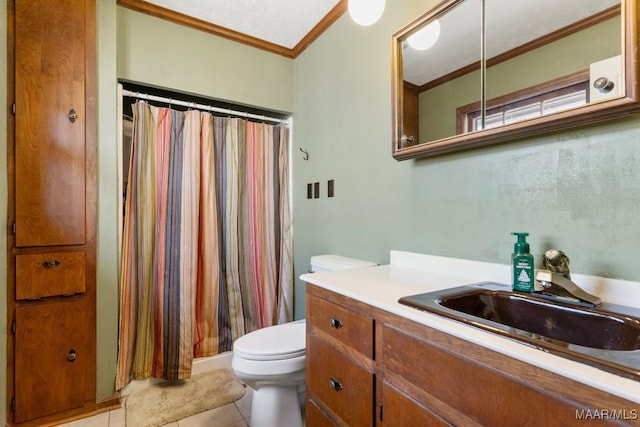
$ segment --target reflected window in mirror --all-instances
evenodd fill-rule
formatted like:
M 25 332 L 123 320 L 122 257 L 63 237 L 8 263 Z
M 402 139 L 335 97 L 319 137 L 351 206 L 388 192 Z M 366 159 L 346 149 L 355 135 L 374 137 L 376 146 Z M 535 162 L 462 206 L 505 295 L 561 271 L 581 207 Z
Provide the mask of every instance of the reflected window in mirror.
M 401 160 L 498 142 L 638 111 L 637 69 L 633 65 L 637 60 L 637 0 L 518 0 L 450 0 L 442 3 L 394 35 L 392 44 L 394 102 L 393 106 L 394 158 Z M 437 23 L 439 31 L 436 41 L 423 51 L 413 48 L 409 41 Z
M 589 102 L 589 74 L 585 72 L 580 72 L 575 74 L 551 81 L 497 98 L 487 100 L 485 110 L 484 123 L 481 114 L 481 103 L 477 102 L 458 108 L 457 113 L 457 134 L 491 128 L 583 106 Z
M 547 85 L 570 74 L 583 72 L 588 74 L 592 64 L 614 57 L 611 69 L 602 71 L 611 79 L 616 81 L 616 88 L 623 88 L 622 73 L 622 65 L 619 60 L 622 48 L 621 37 L 620 0 L 586 0 L 580 2 L 579 11 L 571 11 L 567 18 L 550 19 L 545 0 L 532 2 L 529 16 L 518 33 L 530 33 L 533 40 L 510 41 L 505 43 L 505 37 L 514 37 L 507 29 L 498 29 L 497 23 L 509 15 L 505 10 L 497 5 L 504 5 L 504 0 L 486 0 L 487 10 L 486 42 L 487 46 L 486 92 L 487 100 L 498 97 L 536 85 Z M 624 92 L 612 91 L 610 96 L 623 96 Z M 568 10 L 559 8 L 556 12 L 567 14 Z M 582 107 L 585 103 L 577 103 L 572 108 Z M 513 44 L 518 47 L 504 51 Z M 548 110 L 547 114 L 563 110 Z M 572 1 L 567 1 L 569 5 L 578 6 Z M 491 128 L 490 124 L 486 122 L 484 128 Z M 593 82 L 599 75 L 589 79 Z

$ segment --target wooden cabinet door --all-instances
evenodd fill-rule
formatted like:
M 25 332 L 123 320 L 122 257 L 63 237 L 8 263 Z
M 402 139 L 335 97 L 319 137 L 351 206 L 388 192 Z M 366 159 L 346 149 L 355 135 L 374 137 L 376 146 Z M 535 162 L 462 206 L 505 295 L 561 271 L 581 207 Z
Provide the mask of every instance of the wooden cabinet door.
M 74 297 L 59 302 L 42 304 L 35 304 L 16 308 L 15 359 L 15 422 L 19 423 L 79 407 L 93 399 L 91 386 L 96 374 L 91 370 L 93 353 L 89 344 L 87 326 L 88 322 L 85 300 L 81 297 Z
M 15 146 L 16 247 L 84 244 L 85 240 L 85 15 L 85 0 L 29 0 L 15 2 L 15 95 L 16 103 L 15 126 Z
M 337 424 L 334 423 L 329 416 L 322 411 L 312 400 L 307 400 L 306 407 L 306 414 L 305 425 L 311 427 L 337 427 Z
M 368 426 L 373 425 L 374 374 L 344 355 L 337 349 L 319 338 L 311 337 L 307 342 L 307 391 L 310 398 L 320 401 L 333 411 L 345 424 L 353 427 Z
M 413 138 L 412 142 L 405 143 L 404 147 L 415 145 L 419 143 L 419 97 L 418 88 L 404 81 L 403 89 L 402 132 L 402 134 Z
M 381 426 L 398 427 L 407 427 L 422 426 L 443 427 L 452 425 L 447 422 L 430 410 L 386 381 L 383 381 L 381 389 L 383 408 L 381 416 L 382 420 Z

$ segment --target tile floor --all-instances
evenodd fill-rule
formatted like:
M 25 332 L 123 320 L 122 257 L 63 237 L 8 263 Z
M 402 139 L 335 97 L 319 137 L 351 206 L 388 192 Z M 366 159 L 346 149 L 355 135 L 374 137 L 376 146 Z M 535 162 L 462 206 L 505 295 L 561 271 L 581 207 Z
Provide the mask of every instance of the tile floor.
M 237 401 L 218 408 L 200 413 L 165 425 L 167 427 L 249 427 L 250 423 L 250 411 L 252 394 L 252 390 L 247 387 L 245 395 Z M 66 427 L 136 427 L 134 426 L 126 426 L 125 419 L 125 411 L 123 407 L 119 409 L 114 410 L 83 419 L 60 425 Z

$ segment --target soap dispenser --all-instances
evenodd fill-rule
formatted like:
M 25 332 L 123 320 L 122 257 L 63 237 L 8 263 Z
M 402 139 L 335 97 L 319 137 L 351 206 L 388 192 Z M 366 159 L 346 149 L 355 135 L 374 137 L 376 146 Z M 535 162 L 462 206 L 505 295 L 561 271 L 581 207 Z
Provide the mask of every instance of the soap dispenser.
M 517 236 L 517 241 L 514 246 L 514 250 L 512 256 L 512 268 L 513 290 L 520 292 L 530 292 L 534 291 L 534 262 L 532 254 L 529 252 L 530 247 L 526 240 L 529 233 L 519 232 L 513 232 L 510 234 Z

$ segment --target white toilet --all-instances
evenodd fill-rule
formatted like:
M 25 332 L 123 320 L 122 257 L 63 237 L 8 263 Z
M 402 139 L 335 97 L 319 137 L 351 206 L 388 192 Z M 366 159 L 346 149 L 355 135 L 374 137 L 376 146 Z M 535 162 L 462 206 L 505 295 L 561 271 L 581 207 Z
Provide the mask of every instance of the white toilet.
M 263 328 L 244 335 L 235 341 L 233 347 L 232 367 L 237 377 L 253 389 L 251 416 L 251 427 L 303 427 L 303 422 L 305 366 L 306 324 L 305 319 Z M 333 255 L 319 255 L 311 258 L 312 272 L 335 271 L 376 265 L 375 263 Z

